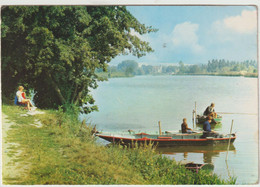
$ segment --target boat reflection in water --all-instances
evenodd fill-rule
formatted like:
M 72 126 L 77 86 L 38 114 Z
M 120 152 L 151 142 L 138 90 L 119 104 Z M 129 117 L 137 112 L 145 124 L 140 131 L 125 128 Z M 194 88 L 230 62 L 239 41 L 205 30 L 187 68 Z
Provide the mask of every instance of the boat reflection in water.
M 158 147 L 156 148 L 156 152 L 160 153 L 167 156 L 179 154 L 177 153 L 183 153 L 183 161 L 186 161 L 188 157 L 189 154 L 194 153 L 202 153 L 203 155 L 203 162 L 212 164 L 212 158 L 219 157 L 219 154 L 222 152 L 227 152 L 227 149 L 228 145 L 224 144 L 226 145 L 207 146 L 184 146 L 166 147 Z M 229 151 L 236 152 L 236 150 L 233 144 L 230 144 Z

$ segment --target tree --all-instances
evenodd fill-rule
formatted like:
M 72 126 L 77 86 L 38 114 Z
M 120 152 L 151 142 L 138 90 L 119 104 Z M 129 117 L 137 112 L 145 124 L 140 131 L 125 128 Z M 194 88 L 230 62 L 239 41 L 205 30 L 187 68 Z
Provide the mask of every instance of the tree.
M 125 60 L 118 64 L 117 68 L 119 71 L 126 72 L 124 73 L 128 76 L 131 75 L 136 74 L 138 67 L 138 63 L 133 60 Z
M 153 70 L 153 66 L 149 65 L 142 65 L 142 68 L 145 74 L 151 74 Z
M 136 75 L 144 75 L 145 73 L 143 69 L 141 68 L 143 67 L 138 67 L 138 69 L 136 71 Z
M 115 73 L 113 72 L 117 72 L 117 67 L 115 66 L 109 66 L 108 68 L 108 72 Z
M 193 65 L 189 67 L 189 73 L 196 73 L 194 74 L 199 73 L 200 73 L 200 67 L 197 65 Z
M 181 60 L 179 63 L 179 73 L 185 73 L 186 71 L 186 69 L 184 64 Z
M 176 71 L 176 67 L 172 66 L 167 66 L 166 71 L 166 73 L 174 73 Z
M 237 64 L 230 70 L 232 71 L 236 71 L 236 72 L 241 70 L 240 67 L 240 66 L 241 65 Z
M 88 113 L 98 108 L 94 105 L 94 100 L 89 92 L 90 88 L 94 89 L 97 88 L 97 81 L 103 80 L 95 73 L 95 69 L 102 68 L 105 72 L 107 69 L 107 64 L 115 57 L 120 54 L 126 54 L 131 53 L 137 57 L 141 57 L 147 53 L 153 51 L 148 42 L 142 41 L 135 35 L 131 34 L 133 30 L 142 35 L 156 30 L 151 27 L 147 27 L 139 22 L 124 6 L 58 6 L 10 6 L 6 7 L 2 7 L 2 85 L 3 95 L 8 96 L 15 91 L 16 87 L 21 84 L 36 91 L 35 100 L 36 104 L 40 107 L 47 108 L 56 108 L 60 105 L 67 106 L 84 106 L 84 112 Z

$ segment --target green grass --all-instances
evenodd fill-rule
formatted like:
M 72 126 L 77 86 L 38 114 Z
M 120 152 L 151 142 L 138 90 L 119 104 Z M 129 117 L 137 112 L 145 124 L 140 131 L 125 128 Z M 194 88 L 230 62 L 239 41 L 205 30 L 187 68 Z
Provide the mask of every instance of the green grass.
M 12 147 L 12 153 L 18 150 L 22 150 L 21 156 L 15 160 L 21 164 L 29 164 L 29 170 L 24 177 L 17 179 L 13 183 L 12 179 L 5 179 L 8 184 L 105 184 L 235 184 L 235 178 L 226 181 L 222 180 L 216 175 L 210 172 L 201 171 L 197 174 L 185 169 L 183 166 L 174 161 L 155 153 L 151 146 L 130 148 L 117 145 L 106 147 L 98 145 L 95 138 L 91 134 L 91 126 L 82 125 L 76 118 L 68 114 L 56 111 L 46 110 L 46 114 L 26 117 L 22 117 L 18 114 L 24 113 L 24 111 L 15 106 L 3 105 L 3 112 L 8 115 L 10 120 L 14 121 L 17 125 L 13 126 L 9 133 L 8 140 L 10 142 L 20 143 L 20 147 Z M 44 127 L 38 128 L 31 125 L 35 119 L 39 119 Z
M 130 74 L 132 75 L 126 75 L 125 72 L 111 72 L 113 73 L 105 72 L 100 72 L 95 74 L 97 74 L 97 75 L 101 77 L 106 79 L 111 78 L 117 78 L 128 77 L 132 77 L 135 75 Z

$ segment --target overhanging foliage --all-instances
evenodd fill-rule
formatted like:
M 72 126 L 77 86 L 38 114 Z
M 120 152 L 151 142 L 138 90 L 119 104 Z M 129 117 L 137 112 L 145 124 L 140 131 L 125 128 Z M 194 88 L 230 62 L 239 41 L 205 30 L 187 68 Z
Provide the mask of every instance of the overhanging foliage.
M 97 89 L 97 81 L 103 80 L 95 72 L 95 68 L 101 68 L 106 71 L 108 62 L 118 55 L 130 53 L 138 57 L 144 56 L 147 52 L 153 52 L 148 42 L 142 41 L 133 33 L 145 34 L 156 30 L 151 27 L 147 27 L 139 22 L 124 6 L 15 6 L 10 6 L 6 7 L 2 7 L 2 81 L 3 95 L 9 96 L 15 93 L 16 87 L 21 84 L 30 89 L 36 90 L 35 101 L 39 107 L 50 108 L 56 108 L 60 105 L 65 105 L 84 106 L 84 112 L 88 113 L 98 108 L 94 104 L 94 100 L 90 94 L 90 89 Z

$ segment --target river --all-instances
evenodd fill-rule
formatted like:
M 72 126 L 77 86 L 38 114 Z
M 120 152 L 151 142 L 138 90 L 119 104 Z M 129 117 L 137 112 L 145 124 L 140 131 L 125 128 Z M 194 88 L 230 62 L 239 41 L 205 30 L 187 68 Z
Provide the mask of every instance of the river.
M 131 78 L 114 78 L 104 82 L 100 82 L 98 89 L 91 91 L 99 108 L 99 112 L 94 112 L 86 116 L 87 120 L 97 125 L 97 129 L 108 132 L 125 132 L 129 129 L 139 132 L 158 132 L 158 121 L 161 121 L 162 127 L 162 131 L 168 130 L 179 131 L 183 117 L 187 118 L 188 124 L 192 129 L 192 113 L 193 112 L 195 100 L 197 104 L 197 113 L 201 114 L 210 103 L 214 101 L 216 112 L 242 113 L 248 113 L 253 114 L 222 114 L 222 125 L 213 130 L 223 133 L 229 133 L 232 119 L 234 120 L 233 132 L 237 132 L 237 139 L 231 147 L 228 156 L 228 161 L 225 162 L 227 152 L 226 147 L 221 146 L 213 149 L 210 147 L 178 147 L 159 150 L 164 155 L 177 161 L 190 161 L 200 163 L 212 163 L 214 166 L 214 172 L 219 175 L 224 179 L 227 179 L 229 175 L 237 177 L 237 184 L 255 184 L 258 180 L 258 115 L 253 115 L 258 113 L 258 82 L 257 78 L 234 77 L 214 76 L 138 76 Z

